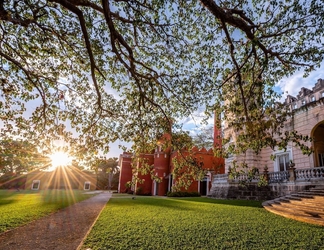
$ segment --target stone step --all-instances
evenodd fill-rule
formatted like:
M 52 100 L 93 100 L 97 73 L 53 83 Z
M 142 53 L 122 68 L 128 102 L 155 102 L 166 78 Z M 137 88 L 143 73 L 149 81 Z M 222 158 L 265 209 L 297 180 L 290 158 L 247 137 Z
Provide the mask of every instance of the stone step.
M 322 196 L 320 197 L 324 196 L 324 191 L 320 190 L 316 191 L 307 191 L 299 192 L 298 194 L 313 196 Z
M 312 199 L 313 197 L 314 196 L 310 194 L 306 194 L 299 193 L 295 194 L 291 194 L 290 197 L 306 198 L 308 198 Z
M 289 218 L 296 220 L 319 225 L 324 226 L 324 185 L 311 188 L 308 190 L 293 194 L 282 197 L 277 198 L 273 200 L 263 202 L 262 205 L 265 209 L 273 213 Z
M 320 189 L 321 190 L 308 190 L 303 192 L 311 193 L 315 195 L 322 195 L 320 196 L 324 195 L 324 190 Z
M 303 198 L 299 200 L 293 199 L 288 198 L 289 202 L 293 203 L 306 204 L 314 204 L 312 205 L 324 204 L 324 200 L 322 199 L 317 198 L 319 197 L 315 197 L 313 198 Z
M 289 200 L 292 200 L 301 201 L 302 199 L 303 198 L 291 195 L 286 195 L 288 196 L 283 197 Z
M 314 212 L 306 209 L 306 212 L 305 210 L 300 208 L 301 207 L 291 206 L 284 205 L 278 204 L 272 204 L 271 206 L 277 209 L 282 211 L 283 212 L 297 216 L 299 215 L 302 216 L 308 216 L 318 218 L 324 218 L 324 214 L 316 211 Z
M 299 204 L 287 203 L 286 202 L 279 204 L 283 207 L 286 207 L 294 209 L 295 211 L 298 210 L 303 211 L 304 213 L 312 215 L 318 217 L 323 217 L 324 219 L 324 207 L 321 206 L 319 207 L 311 205 Z
M 324 200 L 324 192 L 322 196 L 322 194 L 312 193 L 300 192 L 296 194 L 291 194 L 290 197 L 306 198 L 315 199 L 315 198 L 320 200 Z
M 314 187 L 309 189 L 310 190 L 324 190 L 324 185 L 318 185 Z
M 266 205 L 266 206 L 263 207 L 268 211 L 281 216 L 299 221 L 300 221 L 313 224 L 324 226 L 324 219 L 322 218 L 318 218 L 310 216 L 297 215 L 293 214 L 289 214 L 282 210 L 271 206 Z

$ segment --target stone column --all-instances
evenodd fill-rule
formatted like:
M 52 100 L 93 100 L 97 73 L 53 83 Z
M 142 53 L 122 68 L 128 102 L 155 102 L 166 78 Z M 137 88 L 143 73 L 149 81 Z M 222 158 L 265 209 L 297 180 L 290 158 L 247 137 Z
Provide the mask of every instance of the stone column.
M 290 181 L 294 182 L 296 179 L 296 175 L 294 170 L 296 169 L 293 167 L 291 167 L 288 169 L 289 173 L 289 181 Z
M 267 170 L 264 170 L 263 174 L 265 181 L 269 182 L 269 175 Z

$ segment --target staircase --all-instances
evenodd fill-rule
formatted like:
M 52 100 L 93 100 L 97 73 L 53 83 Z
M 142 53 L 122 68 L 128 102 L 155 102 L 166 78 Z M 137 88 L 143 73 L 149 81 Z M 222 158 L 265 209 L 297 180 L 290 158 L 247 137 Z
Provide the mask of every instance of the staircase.
M 271 212 L 285 217 L 304 222 L 319 225 L 324 226 L 324 185 L 321 185 L 306 191 L 300 192 L 296 194 L 292 194 L 272 200 L 263 202 L 262 205 L 265 209 Z

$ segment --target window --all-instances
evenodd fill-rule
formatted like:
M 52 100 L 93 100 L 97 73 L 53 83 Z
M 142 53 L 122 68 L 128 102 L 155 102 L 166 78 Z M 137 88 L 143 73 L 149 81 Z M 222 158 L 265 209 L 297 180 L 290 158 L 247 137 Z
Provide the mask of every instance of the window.
M 322 167 L 324 166 L 324 154 L 323 153 L 319 153 L 318 155 L 319 161 L 319 166 Z
M 278 170 L 281 171 L 287 171 L 289 167 L 289 153 L 284 153 L 286 154 L 281 154 L 277 156 L 277 162 Z
M 324 97 L 324 92 L 322 92 L 321 95 L 321 97 Z
M 84 190 L 90 190 L 90 185 L 92 184 L 88 181 L 87 180 L 84 184 Z
M 302 100 L 301 104 L 304 105 L 306 104 L 306 101 L 304 100 Z
M 40 184 L 40 180 L 33 180 L 31 189 L 34 190 L 39 190 Z
M 293 107 L 293 109 L 297 109 L 298 107 L 296 102 Z
M 289 168 L 290 160 L 292 160 L 292 150 L 289 146 L 286 151 L 282 150 L 276 150 L 274 153 L 275 158 L 274 163 L 274 172 L 285 171 L 287 171 Z
M 312 95 L 311 100 L 312 102 L 316 100 L 314 95 L 313 97 Z

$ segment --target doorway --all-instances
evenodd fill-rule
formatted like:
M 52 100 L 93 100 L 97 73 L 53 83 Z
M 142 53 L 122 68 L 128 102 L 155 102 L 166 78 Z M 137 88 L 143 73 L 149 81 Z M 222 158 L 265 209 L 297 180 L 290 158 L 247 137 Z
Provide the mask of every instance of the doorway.
M 314 154 L 314 166 L 317 167 L 323 167 L 324 165 L 324 121 L 321 122 L 321 123 L 316 126 L 315 125 L 315 130 L 313 130 L 313 136 L 312 134 L 313 140 Z

